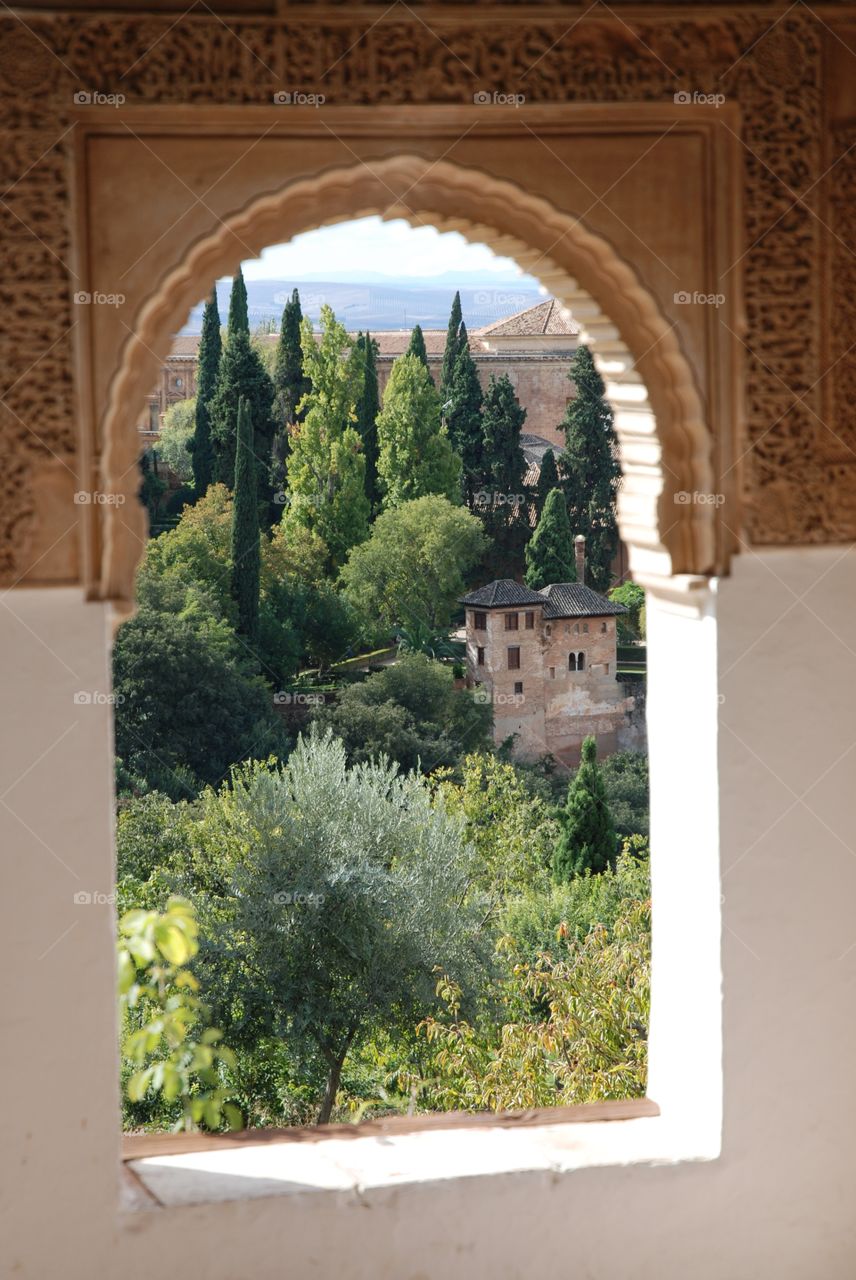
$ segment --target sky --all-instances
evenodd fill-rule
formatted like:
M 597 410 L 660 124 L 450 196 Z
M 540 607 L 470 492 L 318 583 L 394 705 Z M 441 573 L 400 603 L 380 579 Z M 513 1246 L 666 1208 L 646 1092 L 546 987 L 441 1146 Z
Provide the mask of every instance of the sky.
M 432 226 L 413 227 L 403 220 L 383 221 L 375 216 L 310 231 L 285 244 L 269 246 L 259 258 L 242 264 L 246 280 L 293 279 L 349 279 L 372 280 L 375 276 L 430 279 L 448 273 L 456 275 L 491 273 L 496 281 L 528 279 L 511 259 L 498 257 L 484 245 L 468 243 L 458 232 L 439 232 Z

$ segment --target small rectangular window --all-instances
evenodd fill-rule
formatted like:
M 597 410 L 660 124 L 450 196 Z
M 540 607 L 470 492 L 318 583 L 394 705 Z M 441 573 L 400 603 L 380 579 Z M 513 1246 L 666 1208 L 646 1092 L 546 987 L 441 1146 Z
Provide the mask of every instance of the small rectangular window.
M 485 648 L 480 645 L 477 649 L 477 666 L 485 666 Z
M 518 613 L 505 613 L 505 630 L 518 630 Z
M 535 619 L 534 611 L 527 611 L 525 614 L 525 629 L 534 629 Z
M 588 634 L 589 630 L 589 628 L 588 623 L 584 623 L 582 628 L 583 632 L 583 633 Z
M 523 695 L 523 681 L 518 681 L 514 683 L 514 695 Z
M 550 667 L 549 670 L 549 674 L 551 679 L 555 679 L 556 670 L 555 667 Z
M 487 616 L 485 612 L 474 612 L 473 617 L 473 626 L 475 630 L 484 631 L 486 630 L 486 622 Z
M 508 662 L 508 670 L 516 670 L 520 669 L 520 646 L 511 646 L 507 648 Z

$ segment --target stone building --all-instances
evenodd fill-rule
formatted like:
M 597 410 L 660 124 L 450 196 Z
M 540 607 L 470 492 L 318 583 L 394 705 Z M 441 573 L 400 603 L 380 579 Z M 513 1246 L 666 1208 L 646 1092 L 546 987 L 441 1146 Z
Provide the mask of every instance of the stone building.
M 562 447 L 564 442 L 559 426 L 574 389 L 568 376 L 570 360 L 578 344 L 579 329 L 568 310 L 552 297 L 531 307 L 469 334 L 469 345 L 483 389 L 487 389 L 491 375 L 507 374 L 523 407 L 527 410 L 524 445 L 528 463 L 537 465 L 547 446 Z M 169 405 L 196 394 L 196 373 L 200 335 L 178 335 L 162 368 L 157 387 L 151 391 L 137 427 L 149 443 L 154 441 Z M 381 396 L 396 358 L 408 349 L 411 333 L 410 329 L 372 332 L 379 349 L 377 363 L 379 388 Z M 438 383 L 447 334 L 445 329 L 424 331 L 429 368 Z M 277 334 L 265 334 L 259 340 L 271 350 L 278 340 Z
M 566 764 L 576 764 L 584 737 L 596 736 L 600 757 L 638 740 L 638 726 L 634 724 L 635 699 L 627 696 L 617 678 L 616 616 L 628 610 L 584 585 L 585 539 L 580 534 L 575 541 L 577 559 L 577 582 L 551 584 L 537 592 L 512 580 L 496 580 L 462 597 L 466 612 L 467 682 L 494 704 L 494 739 L 497 746 L 515 734 L 514 753 L 521 759 L 537 759 L 548 752 Z

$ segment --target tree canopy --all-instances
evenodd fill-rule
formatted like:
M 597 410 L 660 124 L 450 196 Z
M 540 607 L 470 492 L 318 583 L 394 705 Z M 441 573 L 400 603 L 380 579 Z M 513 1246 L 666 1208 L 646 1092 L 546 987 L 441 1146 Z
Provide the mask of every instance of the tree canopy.
M 569 374 L 577 393 L 568 405 L 562 426 L 567 444 L 561 456 L 562 482 L 573 532 L 586 537 L 586 575 L 590 586 L 599 591 L 607 591 L 611 580 L 611 566 L 619 544 L 616 511 L 616 495 L 620 474 L 617 439 L 614 432 L 612 411 L 605 395 L 605 387 L 588 348 L 582 344 L 574 354 Z
M 197 367 L 197 388 L 192 458 L 194 485 L 198 497 L 203 497 L 214 478 L 216 461 L 210 418 L 211 402 L 215 392 L 222 348 L 219 313 L 215 285 L 205 303 Z
M 439 398 L 427 368 L 416 355 L 406 354 L 395 361 L 383 396 L 383 407 L 377 419 L 378 475 L 385 506 L 393 507 L 428 494 L 441 494 L 453 502 L 459 501 L 461 465 L 440 422 Z
M 465 590 L 464 574 L 474 566 L 486 547 L 486 538 L 479 520 L 441 495 L 428 495 L 382 512 L 375 522 L 368 540 L 352 550 L 340 576 L 346 596 L 366 621 L 366 628 L 375 633 L 423 621 L 433 628 L 448 626 L 458 598 Z
M 311 320 L 304 316 L 301 331 L 304 368 L 312 386 L 303 403 L 304 419 L 293 432 L 287 467 L 287 502 L 282 521 L 289 525 L 298 524 L 317 534 L 326 544 L 333 568 L 342 564 L 350 548 L 366 539 L 370 511 L 365 489 L 365 459 L 360 436 L 354 425 L 357 405 L 363 386 L 364 358 L 326 303 L 321 310 L 321 340 L 316 343 Z
M 468 987 L 479 971 L 478 923 L 474 911 L 463 904 L 472 855 L 462 842 L 459 823 L 431 804 L 430 792 L 415 778 L 398 776 L 394 766 L 372 763 L 349 769 L 343 745 L 327 736 L 302 739 L 284 767 L 255 764 L 236 773 L 230 788 L 205 793 L 189 879 L 212 940 L 201 952 L 203 973 L 206 957 L 218 979 L 207 983 L 216 1021 L 229 1024 L 232 1043 L 254 1043 L 266 1036 L 287 1038 L 292 1051 L 320 1066 L 324 1082 L 318 1102 L 318 1122 L 330 1120 L 346 1058 L 371 1034 L 409 1025 L 435 1005 L 435 967 L 439 962 Z
M 569 786 L 566 804 L 557 814 L 561 828 L 553 859 L 553 871 L 557 880 L 566 880 L 586 872 L 599 873 L 615 865 L 617 853 L 617 840 L 611 813 L 609 809 L 603 775 L 597 763 L 597 748 L 595 738 L 590 736 L 582 743 L 581 762 Z
M 525 548 L 526 573 L 525 582 L 531 589 L 538 590 L 553 583 L 572 582 L 576 580 L 573 539 L 563 492 L 555 488 L 549 494 L 537 526 Z

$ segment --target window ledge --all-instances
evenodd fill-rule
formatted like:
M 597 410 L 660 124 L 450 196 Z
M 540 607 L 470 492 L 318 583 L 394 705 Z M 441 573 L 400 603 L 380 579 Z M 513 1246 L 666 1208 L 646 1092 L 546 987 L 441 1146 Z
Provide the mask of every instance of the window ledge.
M 125 1167 L 137 1185 L 138 1194 L 125 1199 L 127 1208 L 167 1207 L 317 1192 L 358 1191 L 432 1181 L 523 1172 L 561 1173 L 586 1167 L 699 1159 L 716 1153 L 689 1149 L 686 1127 L 667 1124 L 653 1102 L 642 1100 L 505 1116 L 455 1115 L 377 1121 L 358 1126 L 330 1126 L 322 1130 L 259 1131 L 258 1135 L 151 1135 L 125 1139 Z

